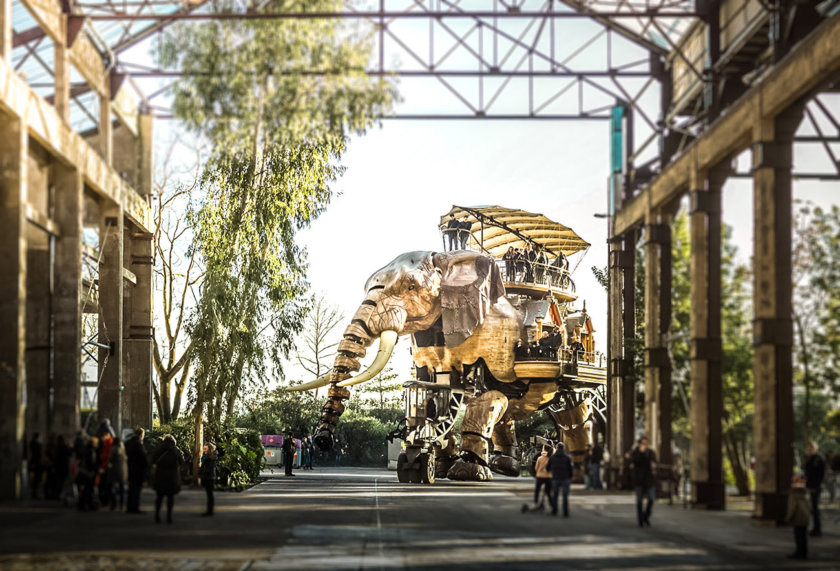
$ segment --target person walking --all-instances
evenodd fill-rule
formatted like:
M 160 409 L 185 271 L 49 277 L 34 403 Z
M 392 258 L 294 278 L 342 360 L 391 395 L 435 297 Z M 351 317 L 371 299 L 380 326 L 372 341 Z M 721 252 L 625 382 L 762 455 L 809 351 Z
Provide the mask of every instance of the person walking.
M 548 469 L 551 473 L 552 482 L 550 500 L 552 511 L 552 515 L 556 517 L 558 510 L 558 502 L 559 496 L 562 490 L 562 502 L 563 514 L 564 518 L 569 516 L 568 498 L 573 470 L 573 464 L 570 456 L 564 452 L 564 443 L 558 443 L 556 450 L 549 460 Z
M 643 435 L 639 440 L 638 446 L 633 451 L 630 457 L 633 482 L 636 493 L 636 503 L 638 523 L 640 527 L 645 525 L 650 526 L 650 517 L 656 494 L 656 484 L 654 476 L 656 468 L 656 456 L 653 450 L 648 447 L 648 439 Z M 646 506 L 643 511 L 642 504 L 645 497 L 647 501 Z
M 148 463 L 143 444 L 145 432 L 143 428 L 138 428 L 135 432 L 133 437 L 127 440 L 125 447 L 127 468 L 128 488 L 127 507 L 126 512 L 136 514 L 142 513 L 139 507 L 142 488 Z
M 291 432 L 287 432 L 282 444 L 284 469 L 285 469 L 285 476 L 294 476 L 292 471 L 293 469 L 294 453 L 297 448 L 297 446 Z
M 534 494 L 534 503 L 538 510 L 543 510 L 543 501 L 539 498 L 541 490 L 547 496 L 550 506 L 553 505 L 551 498 L 552 473 L 549 469 L 549 461 L 553 451 L 549 446 L 543 446 L 541 454 L 536 460 L 534 469 L 536 478 Z
M 127 476 L 127 459 L 125 447 L 120 438 L 114 438 L 109 461 L 107 479 L 111 486 L 111 510 L 119 509 L 122 512 L 125 504 L 125 487 Z
M 174 496 L 181 491 L 181 474 L 180 470 L 183 460 L 177 448 L 175 438 L 170 434 L 166 434 L 161 446 L 155 455 L 152 462 L 156 467 L 154 482 L 154 487 L 156 492 L 155 509 L 155 522 L 160 523 L 160 511 L 164 497 L 167 502 L 167 523 L 172 523 L 172 512 L 174 505 Z
M 216 446 L 212 443 L 205 443 L 203 449 L 203 453 L 201 457 L 199 473 L 201 480 L 201 485 L 205 490 L 207 499 L 205 512 L 200 515 L 204 516 L 213 516 L 214 506 L 214 488 L 216 483 L 217 473 L 217 461 Z
M 794 553 L 790 554 L 788 558 L 807 559 L 807 528 L 810 520 L 811 514 L 810 506 L 804 478 L 800 475 L 795 475 L 792 480 L 792 486 L 788 496 L 788 501 L 786 517 L 786 521 L 792 524 L 796 549 Z
M 306 437 L 309 453 L 307 463 L 307 469 L 311 471 L 313 468 L 312 464 L 314 453 L 314 445 L 312 436 L 311 434 Z
M 825 473 L 825 461 L 819 453 L 817 444 L 811 441 L 806 448 L 806 457 L 805 467 L 806 487 L 810 493 L 811 499 L 811 514 L 813 521 L 813 526 L 810 534 L 813 538 L 821 536 L 821 522 L 819 506 L 820 495 Z

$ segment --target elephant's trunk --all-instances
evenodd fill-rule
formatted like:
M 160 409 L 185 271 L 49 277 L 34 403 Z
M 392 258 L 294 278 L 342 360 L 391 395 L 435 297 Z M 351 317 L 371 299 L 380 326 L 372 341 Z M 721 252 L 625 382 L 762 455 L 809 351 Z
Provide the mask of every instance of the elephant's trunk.
M 363 382 L 376 376 L 385 366 L 390 358 L 400 330 L 405 323 L 406 311 L 401 308 L 383 310 L 373 299 L 368 298 L 360 307 L 350 324 L 345 331 L 343 340 L 339 344 L 333 370 L 326 381 L 318 380 L 313 383 L 323 382 L 320 386 L 331 383 L 328 393 L 328 398 L 322 409 L 318 433 L 314 439 L 316 446 L 325 451 L 333 448 L 335 441 L 334 433 L 339 419 L 345 408 L 343 401 L 349 398 L 350 392 L 347 386 Z M 379 350 L 373 363 L 364 371 L 351 379 L 351 373 L 361 369 L 359 359 L 365 356 L 366 349 L 378 333 L 380 340 Z

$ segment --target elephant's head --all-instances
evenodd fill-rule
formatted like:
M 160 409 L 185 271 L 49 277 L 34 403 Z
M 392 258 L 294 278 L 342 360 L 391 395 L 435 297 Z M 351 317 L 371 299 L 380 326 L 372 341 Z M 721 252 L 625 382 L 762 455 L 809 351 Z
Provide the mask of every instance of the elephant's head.
M 344 408 L 342 401 L 349 397 L 347 386 L 361 383 L 374 377 L 386 366 L 399 335 L 416 333 L 429 329 L 441 318 L 446 347 L 455 347 L 464 342 L 484 319 L 491 305 L 506 292 L 493 257 L 470 251 L 439 253 L 419 251 L 403 254 L 373 274 L 367 281 L 365 287 L 366 296 L 345 331 L 331 372 L 320 379 L 298 386 L 294 390 L 305 390 L 331 384 L 328 401 L 322 410 L 321 426 L 315 442 L 323 449 L 332 448 L 334 428 Z M 366 349 L 377 336 L 380 340 L 378 352 L 372 364 L 353 378 L 352 373 L 360 369 L 359 359 L 365 355 Z

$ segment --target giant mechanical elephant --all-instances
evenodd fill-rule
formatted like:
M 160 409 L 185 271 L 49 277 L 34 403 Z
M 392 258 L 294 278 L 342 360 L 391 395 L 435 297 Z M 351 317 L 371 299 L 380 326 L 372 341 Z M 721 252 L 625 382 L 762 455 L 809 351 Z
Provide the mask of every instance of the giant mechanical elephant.
M 436 473 L 460 480 L 492 480 L 491 471 L 512 475 L 519 475 L 518 454 L 513 422 L 527 416 L 554 397 L 558 385 L 551 379 L 518 379 L 514 370 L 514 347 L 525 334 L 522 314 L 508 301 L 499 271 L 492 257 L 471 251 L 439 253 L 419 251 L 403 254 L 371 276 L 365 286 L 366 296 L 345 331 L 331 372 L 322 378 L 295 388 L 300 391 L 330 384 L 315 442 L 321 449 L 328 450 L 334 445 L 334 431 L 350 392 L 347 387 L 371 379 L 387 364 L 397 339 L 401 335 L 412 334 L 413 358 L 418 370 L 449 374 L 456 379 L 468 380 L 460 450 L 452 437 L 437 457 Z M 360 370 L 359 359 L 365 355 L 366 349 L 377 336 L 380 340 L 378 354 L 369 368 L 352 378 L 351 373 Z

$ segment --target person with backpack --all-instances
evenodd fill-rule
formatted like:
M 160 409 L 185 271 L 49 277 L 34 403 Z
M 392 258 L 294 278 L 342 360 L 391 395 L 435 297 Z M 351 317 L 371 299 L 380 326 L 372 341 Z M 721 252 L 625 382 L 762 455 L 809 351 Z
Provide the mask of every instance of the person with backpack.
M 288 431 L 284 438 L 282 445 L 284 467 L 286 476 L 295 476 L 292 472 L 294 459 L 294 453 L 297 448 L 296 442 L 292 436 L 291 431 Z
M 181 467 L 183 460 L 180 452 L 177 448 L 175 438 L 170 434 L 166 434 L 161 446 L 155 455 L 152 462 L 155 466 L 154 487 L 156 492 L 155 511 L 155 522 L 160 523 L 160 511 L 164 497 L 167 501 L 167 523 L 172 523 L 172 513 L 174 505 L 174 496 L 181 490 Z
M 204 516 L 213 516 L 214 506 L 214 489 L 217 477 L 217 456 L 215 443 L 205 443 L 200 461 L 199 475 L 201 479 L 201 486 L 205 489 L 207 500 L 205 512 L 200 515 Z

